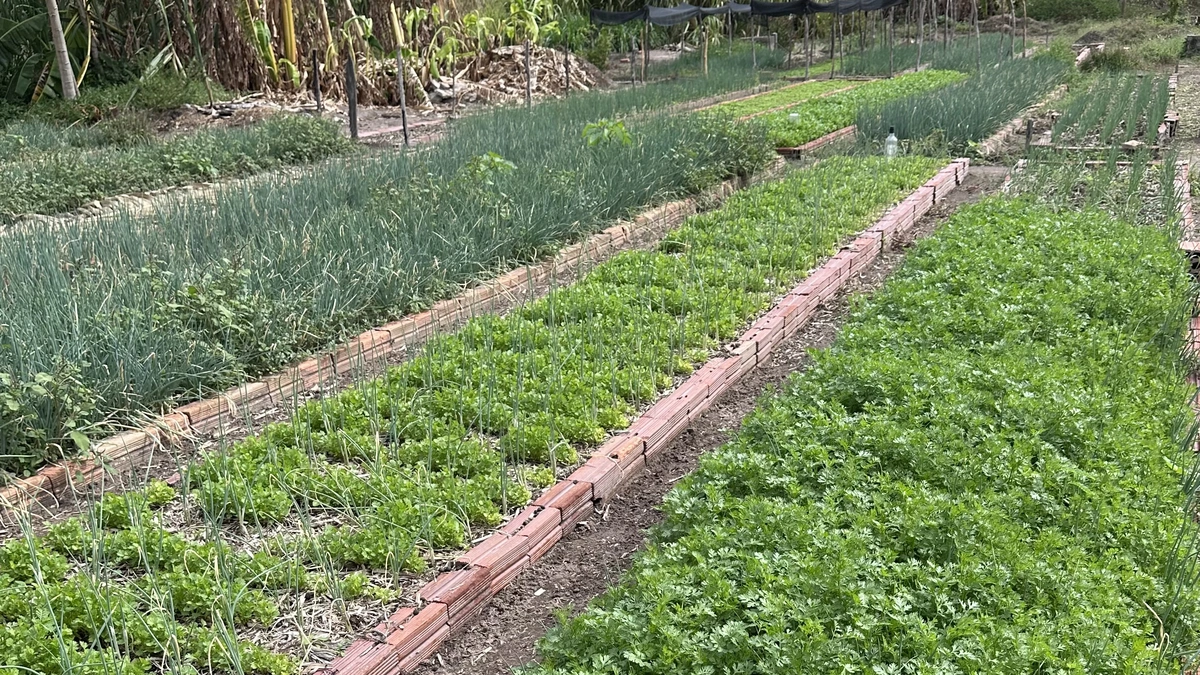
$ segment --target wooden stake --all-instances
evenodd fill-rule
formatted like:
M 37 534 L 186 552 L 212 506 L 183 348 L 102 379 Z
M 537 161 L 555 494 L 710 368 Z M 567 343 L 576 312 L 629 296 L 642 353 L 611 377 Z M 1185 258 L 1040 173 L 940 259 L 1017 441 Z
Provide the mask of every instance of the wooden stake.
M 644 23 L 642 45 L 642 60 L 641 79 L 644 84 L 647 78 L 648 63 L 649 57 L 649 23 L 648 21 Z
M 894 6 L 890 9 L 889 18 L 889 77 L 894 76 L 895 65 L 894 60 L 895 34 L 895 11 Z
M 809 15 L 805 14 L 804 19 L 805 24 L 804 43 L 804 47 L 806 55 L 805 72 L 805 79 L 809 79 L 812 60 L 812 51 L 810 39 L 810 19 Z
M 706 78 L 709 74 L 708 57 L 708 35 L 707 24 L 703 23 L 703 18 L 701 18 L 702 26 L 702 57 L 703 71 Z

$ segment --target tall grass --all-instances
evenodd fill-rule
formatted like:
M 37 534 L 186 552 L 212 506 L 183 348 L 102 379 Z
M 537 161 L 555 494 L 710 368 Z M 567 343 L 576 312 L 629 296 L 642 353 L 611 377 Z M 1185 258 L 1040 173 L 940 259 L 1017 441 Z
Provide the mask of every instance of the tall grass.
M 1019 59 L 1002 62 L 973 75 L 966 81 L 926 93 L 917 94 L 860 110 L 856 120 L 859 138 L 875 141 L 886 137 L 889 128 L 894 127 L 898 137 L 908 141 L 918 148 L 938 153 L 947 151 L 961 152 L 972 142 L 980 141 L 1044 96 L 1065 78 L 1070 68 L 1067 64 L 1050 56 L 1040 56 L 1032 59 Z

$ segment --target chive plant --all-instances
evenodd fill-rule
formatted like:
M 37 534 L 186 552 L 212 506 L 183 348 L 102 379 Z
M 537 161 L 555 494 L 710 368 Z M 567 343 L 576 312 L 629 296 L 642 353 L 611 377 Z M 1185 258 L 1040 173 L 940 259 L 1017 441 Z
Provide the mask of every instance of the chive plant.
M 917 147 L 934 153 L 961 152 L 971 143 L 982 140 L 1045 95 L 1065 78 L 1070 67 L 1054 57 L 1039 56 L 1034 58 L 1010 60 L 975 74 L 963 82 L 862 108 L 858 112 L 856 121 L 858 137 L 865 143 L 878 144 L 893 127 L 897 136 Z M 979 101 L 989 101 L 987 106 L 980 106 Z

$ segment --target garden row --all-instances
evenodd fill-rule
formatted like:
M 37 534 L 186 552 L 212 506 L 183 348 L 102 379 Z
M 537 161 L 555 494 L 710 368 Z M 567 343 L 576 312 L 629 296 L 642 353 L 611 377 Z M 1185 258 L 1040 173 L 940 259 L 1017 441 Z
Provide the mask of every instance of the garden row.
M 771 141 L 779 148 L 789 148 L 801 145 L 853 124 L 860 108 L 937 89 L 966 78 L 964 74 L 952 71 L 925 70 L 888 79 L 867 82 L 846 91 L 805 101 L 796 105 L 764 114 L 760 117 L 768 127 Z
M 0 238 L 0 278 L 6 291 L 0 299 L 0 402 L 0 471 L 23 473 L 76 449 L 79 433 L 103 437 L 115 426 L 184 400 L 195 400 L 283 366 L 366 328 L 424 308 L 471 282 L 545 255 L 643 206 L 697 192 L 728 177 L 754 173 L 771 159 L 761 130 L 710 116 L 699 118 L 646 113 L 630 126 L 596 118 L 658 103 L 665 94 L 646 88 L 611 96 L 602 93 L 543 103 L 530 111 L 511 109 L 483 112 L 458 123 L 443 142 L 419 154 L 358 157 L 324 164 L 278 181 L 217 186 L 212 197 L 175 196 L 146 218 L 118 212 L 53 228 L 20 228 Z M 693 85 L 680 81 L 674 91 L 693 91 Z
M 580 451 L 595 447 L 721 346 L 851 234 L 863 228 L 898 197 L 923 183 L 939 165 L 932 159 L 835 159 L 734 196 L 721 210 L 694 217 L 652 251 L 623 252 L 576 283 L 502 317 L 476 317 L 457 334 L 440 337 L 384 376 L 301 408 L 293 419 L 183 465 L 180 493 L 162 484 L 106 497 L 81 516 L 55 524 L 42 536 L 29 529 L 0 548 L 0 621 L 13 638 L 0 641 L 0 662 L 45 673 L 170 671 L 290 673 L 308 648 L 338 651 L 347 638 L 413 601 L 409 594 L 425 567 L 492 529 L 577 462 Z M 299 603 L 323 618 L 322 631 L 282 630 L 275 620 Z
M 308 163 L 350 151 L 350 142 L 343 137 L 336 124 L 308 116 L 278 115 L 247 128 L 198 131 L 159 140 L 142 131 L 111 123 L 96 131 L 80 128 L 62 129 L 28 121 L 0 135 L 0 228 L 30 214 L 54 214 L 68 211 L 105 197 L 217 179 L 246 176 L 289 165 Z
M 542 673 L 810 672 L 1173 673 L 1197 645 L 1196 546 L 1192 394 L 1181 353 L 1195 293 L 1170 228 L 1138 226 L 1097 210 L 1057 209 L 1028 200 L 991 199 L 962 210 L 917 249 L 883 291 L 857 308 L 835 345 L 814 355 L 814 364 L 779 393 L 767 396 L 733 441 L 710 456 L 665 499 L 666 519 L 622 582 L 551 634 L 540 646 Z
M 1148 144 L 1158 144 L 1159 128 L 1165 117 L 1171 97 L 1167 76 L 1159 76 L 1126 74 L 1103 76 L 1077 93 L 1050 130 L 1050 142 L 1054 144 L 1065 143 L 1077 146 L 1105 146 L 1120 145 L 1137 137 Z
M 861 107 L 857 112 L 855 123 L 860 140 L 878 145 L 892 128 L 909 150 L 929 152 L 965 152 L 972 144 L 983 140 L 1030 106 L 1041 100 L 1067 78 L 1071 69 L 1068 63 L 1052 55 L 1040 55 L 1034 58 L 1006 60 L 993 67 L 973 74 L 964 81 L 931 91 L 874 103 Z
M 832 93 L 850 89 L 862 83 L 845 80 L 814 80 L 786 86 L 769 92 L 727 102 L 716 106 L 717 110 L 740 119 L 745 119 L 788 107 L 814 98 L 828 95 Z

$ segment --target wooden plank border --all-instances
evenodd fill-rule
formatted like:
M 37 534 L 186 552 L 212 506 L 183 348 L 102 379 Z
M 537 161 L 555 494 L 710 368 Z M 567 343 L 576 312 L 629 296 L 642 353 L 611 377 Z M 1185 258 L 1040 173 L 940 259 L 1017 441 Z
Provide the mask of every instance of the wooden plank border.
M 629 428 L 609 438 L 588 461 L 568 477 L 551 488 L 497 532 L 456 559 L 459 568 L 441 574 L 417 592 L 418 607 L 403 607 L 373 631 L 372 636 L 354 641 L 342 656 L 318 672 L 324 675 L 394 675 L 412 672 L 452 634 L 471 624 L 484 605 L 530 564 L 537 560 L 578 523 L 592 513 L 596 502 L 602 502 L 640 472 L 647 460 L 664 449 L 730 387 L 769 357 L 771 350 L 806 325 L 817 309 L 878 256 L 894 238 L 909 231 L 915 223 L 963 181 L 969 169 L 969 159 L 956 159 L 893 208 L 779 300 L 741 335 L 728 356 L 716 356 L 638 418 Z

